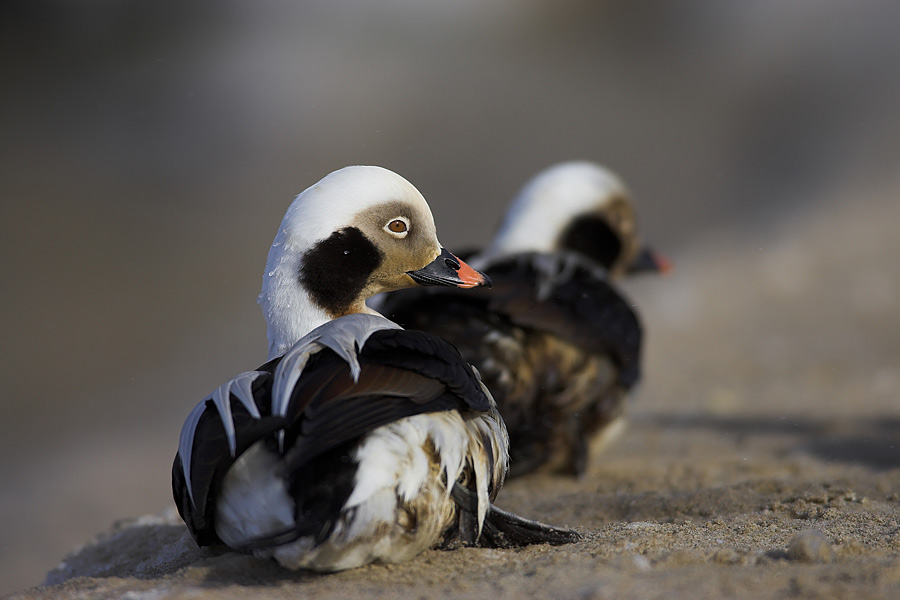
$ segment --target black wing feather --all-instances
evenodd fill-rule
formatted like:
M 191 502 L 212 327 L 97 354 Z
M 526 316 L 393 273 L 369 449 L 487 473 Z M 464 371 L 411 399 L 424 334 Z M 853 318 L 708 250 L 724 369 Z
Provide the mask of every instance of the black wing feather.
M 421 331 L 398 330 L 396 335 L 377 335 L 384 332 L 376 332 L 365 345 L 361 356 L 375 363 L 407 370 L 439 381 L 446 385 L 449 391 L 463 401 L 464 407 L 478 411 L 487 411 L 490 407 L 490 400 L 482 389 L 478 379 L 471 367 L 461 356 L 459 352 L 452 344 L 441 338 Z

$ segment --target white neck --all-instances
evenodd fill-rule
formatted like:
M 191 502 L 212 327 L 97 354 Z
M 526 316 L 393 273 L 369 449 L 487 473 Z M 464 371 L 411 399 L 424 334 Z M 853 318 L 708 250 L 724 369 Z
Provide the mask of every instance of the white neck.
M 300 286 L 298 281 L 288 282 L 287 269 L 272 268 L 268 265 L 263 281 L 263 289 L 259 299 L 267 323 L 268 355 L 269 359 L 282 355 L 295 343 L 310 331 L 332 319 L 327 313 L 313 304 L 308 295 Z
M 301 338 L 314 328 L 332 319 L 330 315 L 313 303 L 309 295 L 299 282 L 302 254 L 302 249 L 306 240 L 298 239 L 285 224 L 286 218 L 274 240 L 269 251 L 262 284 L 262 291 L 258 298 L 267 324 L 269 360 L 281 355 Z

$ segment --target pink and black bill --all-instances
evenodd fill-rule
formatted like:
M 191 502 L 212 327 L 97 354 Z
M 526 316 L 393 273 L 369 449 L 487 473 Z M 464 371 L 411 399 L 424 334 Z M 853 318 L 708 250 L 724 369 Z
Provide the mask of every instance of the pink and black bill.
M 648 272 L 668 273 L 672 268 L 672 262 L 663 255 L 645 246 L 643 246 L 634 260 L 627 270 L 629 274 Z
M 442 248 L 440 255 L 433 261 L 424 267 L 407 273 L 417 284 L 425 286 L 444 286 L 464 288 L 472 288 L 482 286 L 491 287 L 490 277 L 481 272 L 476 270 L 447 250 Z

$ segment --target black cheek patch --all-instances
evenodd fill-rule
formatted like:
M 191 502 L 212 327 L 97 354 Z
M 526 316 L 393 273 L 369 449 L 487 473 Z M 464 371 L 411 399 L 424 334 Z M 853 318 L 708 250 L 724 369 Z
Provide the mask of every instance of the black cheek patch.
M 589 215 L 585 215 L 577 218 L 564 230 L 560 238 L 560 247 L 569 250 L 575 251 L 593 259 L 609 269 L 619 256 L 622 250 L 622 244 L 616 232 L 601 218 Z
M 356 300 L 372 274 L 382 262 L 383 256 L 373 243 L 356 227 L 348 227 L 334 232 L 327 238 L 319 242 L 304 254 L 298 280 L 310 294 L 312 299 L 316 305 L 333 315 L 344 315 L 351 305 Z

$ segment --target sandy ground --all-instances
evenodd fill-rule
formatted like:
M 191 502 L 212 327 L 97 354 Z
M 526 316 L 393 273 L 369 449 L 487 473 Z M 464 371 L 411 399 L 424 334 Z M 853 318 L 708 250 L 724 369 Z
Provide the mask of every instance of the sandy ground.
M 890 595 L 897 454 L 900 324 L 897 253 L 900 75 L 899 3 L 883 0 L 807 2 L 657 3 L 652 9 L 629 1 L 528 3 L 355 2 L 301 3 L 85 3 L 12 1 L 3 4 L 0 64 L 5 74 L 0 147 L 0 596 L 38 585 L 65 556 L 119 519 L 159 513 L 170 504 L 170 466 L 182 421 L 194 403 L 227 377 L 262 362 L 266 346 L 256 297 L 268 244 L 292 196 L 331 170 L 349 164 L 379 164 L 398 171 L 422 190 L 434 210 L 441 240 L 452 250 L 484 242 L 518 186 L 539 169 L 573 157 L 601 161 L 619 172 L 635 192 L 643 232 L 678 263 L 670 278 L 633 281 L 627 288 L 645 318 L 648 334 L 645 382 L 630 404 L 631 426 L 583 481 L 539 478 L 510 483 L 499 502 L 529 516 L 580 527 L 596 536 L 571 548 L 431 553 L 406 566 L 370 568 L 327 578 L 291 575 L 241 557 L 209 557 L 175 544 L 184 530 L 160 525 L 127 529 L 74 558 L 51 579 L 65 587 L 33 590 L 31 595 L 159 597 L 175 591 L 318 593 L 352 587 L 368 594 L 459 595 L 497 583 L 496 595 L 518 595 L 522 585 L 563 596 L 673 596 L 714 595 L 814 595 Z M 833 562 L 818 566 L 784 558 L 794 534 L 807 527 L 826 535 Z M 815 538 L 800 537 L 794 556 L 816 549 Z
M 643 313 L 648 335 L 645 381 L 630 405 L 629 427 L 595 462 L 584 480 L 537 475 L 510 482 L 500 494 L 499 505 L 530 517 L 578 528 L 588 534 L 584 542 L 557 548 L 542 546 L 507 551 L 474 549 L 427 552 L 406 565 L 376 565 L 333 575 L 293 573 L 251 557 L 196 549 L 173 510 L 116 525 L 68 557 L 41 586 L 12 594 L 10 598 L 242 598 L 248 595 L 269 598 L 389 597 L 393 598 L 544 597 L 575 598 L 789 598 L 900 598 L 900 327 L 900 237 L 893 231 L 900 215 L 896 193 L 881 192 L 826 203 L 751 234 L 710 234 L 674 256 L 676 270 L 668 278 L 629 282 L 628 291 Z

